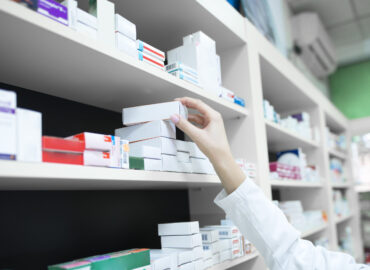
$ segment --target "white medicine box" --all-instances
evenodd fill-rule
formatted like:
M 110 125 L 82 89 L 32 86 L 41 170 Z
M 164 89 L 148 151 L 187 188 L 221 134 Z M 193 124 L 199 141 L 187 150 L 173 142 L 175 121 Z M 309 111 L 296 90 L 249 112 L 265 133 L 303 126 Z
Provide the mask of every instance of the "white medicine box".
M 158 234 L 159 236 L 168 235 L 188 235 L 195 234 L 199 233 L 199 223 L 198 221 L 195 221 L 191 222 L 184 222 L 172 223 L 158 224 Z
M 202 244 L 202 240 L 201 235 L 200 233 L 196 234 L 188 235 L 168 236 L 161 236 L 161 242 L 162 248 L 192 248 L 203 245 Z
M 17 148 L 17 136 L 16 125 L 17 127 L 16 118 L 16 96 L 15 92 L 10 91 L 0 90 L 0 131 L 1 129 L 0 136 L 0 159 L 14 160 L 16 156 L 17 151 L 16 146 Z

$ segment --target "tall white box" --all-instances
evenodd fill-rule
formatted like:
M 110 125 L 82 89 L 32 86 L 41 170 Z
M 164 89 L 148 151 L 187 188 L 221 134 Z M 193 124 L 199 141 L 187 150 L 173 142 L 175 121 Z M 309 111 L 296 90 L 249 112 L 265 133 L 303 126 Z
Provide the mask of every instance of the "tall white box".
M 182 222 L 172 223 L 158 224 L 158 234 L 159 236 L 170 235 L 188 235 L 195 234 L 199 233 L 199 223 L 198 221 L 195 221 L 191 222 Z
M 111 47 L 115 47 L 115 7 L 114 3 L 111 2 L 106 0 L 97 0 L 97 8 L 98 30 L 98 37 L 100 41 Z
M 0 90 L 0 131 L 1 129 L 0 136 L 0 159 L 15 160 L 17 151 L 16 146 L 17 148 L 17 133 L 16 128 L 17 124 L 16 119 L 16 96 L 15 92 L 10 91 Z
M 201 234 L 197 233 L 199 234 L 175 236 L 161 236 L 161 242 L 162 248 L 193 248 L 199 246 L 203 245 L 202 244 Z
M 160 120 L 169 120 L 172 115 L 177 114 L 187 119 L 188 114 L 187 109 L 181 102 L 177 101 L 168 102 L 148 105 L 146 105 L 128 108 L 124 108 L 122 113 L 123 121 L 123 125 L 131 125 L 153 121 Z
M 16 158 L 18 161 L 37 162 L 42 162 L 42 115 L 40 112 L 19 108 L 16 109 L 17 129 L 17 153 Z
M 165 121 L 159 120 L 157 121 L 152 121 L 152 122 L 135 125 L 121 128 L 115 130 L 115 134 L 120 137 L 132 142 L 144 140 L 157 137 L 163 137 L 175 139 L 176 137 L 176 126 L 170 121 Z
M 136 25 L 128 20 L 122 16 L 118 14 L 115 14 L 115 31 L 120 33 L 124 35 L 130 39 L 136 41 L 137 37 L 136 26 Z M 135 43 L 135 50 L 136 48 L 136 42 Z

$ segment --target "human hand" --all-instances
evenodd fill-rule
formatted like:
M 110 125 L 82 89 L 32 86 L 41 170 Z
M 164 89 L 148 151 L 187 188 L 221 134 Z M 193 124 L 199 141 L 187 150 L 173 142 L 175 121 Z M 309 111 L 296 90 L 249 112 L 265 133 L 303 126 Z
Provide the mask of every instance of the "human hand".
M 182 102 L 183 105 L 191 109 L 194 109 L 200 113 L 188 114 L 188 120 L 178 115 L 171 116 L 171 119 L 176 125 L 180 129 L 188 135 L 198 146 L 203 153 L 210 159 L 212 163 L 218 163 L 222 159 L 224 160 L 225 156 L 231 156 L 231 153 L 226 134 L 222 117 L 219 113 L 201 101 L 193 98 L 184 97 L 175 100 Z

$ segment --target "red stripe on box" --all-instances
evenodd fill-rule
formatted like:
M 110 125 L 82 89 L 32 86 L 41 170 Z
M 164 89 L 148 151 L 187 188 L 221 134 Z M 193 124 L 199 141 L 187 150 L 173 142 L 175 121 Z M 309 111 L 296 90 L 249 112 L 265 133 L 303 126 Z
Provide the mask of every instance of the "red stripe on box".
M 164 65 L 160 63 L 155 61 L 150 58 L 143 55 L 143 59 L 145 59 L 161 67 L 164 67 Z
M 147 46 L 143 46 L 145 50 L 149 51 L 157 55 L 162 58 L 165 58 L 165 56 L 148 47 Z

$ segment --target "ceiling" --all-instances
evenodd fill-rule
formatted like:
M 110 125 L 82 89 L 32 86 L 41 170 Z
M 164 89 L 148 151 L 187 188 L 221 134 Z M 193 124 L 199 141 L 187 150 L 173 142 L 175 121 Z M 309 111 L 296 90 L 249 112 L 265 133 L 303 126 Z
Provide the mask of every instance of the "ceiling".
M 370 59 L 370 0 L 289 0 L 292 9 L 294 13 L 297 13 L 305 11 L 314 11 L 318 13 L 334 43 L 339 64 L 344 65 L 368 59 Z

